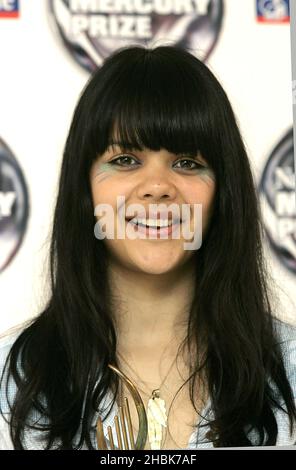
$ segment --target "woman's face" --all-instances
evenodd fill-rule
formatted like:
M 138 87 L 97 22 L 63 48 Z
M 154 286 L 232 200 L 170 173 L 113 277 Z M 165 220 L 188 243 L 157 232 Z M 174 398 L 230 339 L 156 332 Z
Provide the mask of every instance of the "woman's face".
M 103 204 L 112 211 L 97 213 L 96 217 L 107 234 L 104 240 L 113 261 L 130 270 L 154 274 L 159 274 L 178 269 L 194 255 L 194 249 L 183 249 L 194 238 L 184 234 L 185 224 L 193 235 L 197 229 L 204 235 L 209 223 L 215 195 L 215 178 L 213 172 L 201 155 L 187 156 L 173 154 L 164 149 L 153 151 L 149 149 L 121 151 L 123 147 L 113 144 L 93 163 L 90 173 L 90 182 L 94 207 L 99 207 Z M 153 224 L 163 218 L 164 229 L 137 227 L 133 222 Z M 201 205 L 202 220 L 197 220 L 194 204 Z M 166 228 L 177 215 L 181 216 L 181 223 L 177 222 L 172 225 L 173 229 Z M 168 212 L 168 216 L 159 213 L 170 206 L 173 212 Z M 150 208 L 157 210 L 150 212 L 153 220 L 148 220 Z M 102 215 L 106 223 L 104 227 L 102 225 Z M 114 235 L 110 228 L 114 223 Z M 187 214 L 182 210 L 186 206 Z M 120 229 L 121 236 L 117 237 Z

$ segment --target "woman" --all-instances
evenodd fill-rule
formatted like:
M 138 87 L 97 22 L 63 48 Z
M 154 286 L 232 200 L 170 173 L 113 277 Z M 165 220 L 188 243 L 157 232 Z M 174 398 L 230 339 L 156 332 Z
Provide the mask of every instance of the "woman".
M 116 51 L 91 77 L 78 102 L 65 146 L 51 242 L 51 274 L 52 296 L 44 311 L 20 332 L 2 340 L 3 379 L 1 384 L 2 448 L 96 449 L 96 423 L 100 415 L 106 425 L 111 423 L 116 407 L 129 392 L 108 365 L 112 364 L 133 380 L 150 415 L 150 432 L 146 447 L 167 449 L 291 444 L 295 442 L 295 342 L 295 328 L 276 319 L 270 305 L 266 272 L 262 250 L 262 230 L 256 193 L 248 159 L 231 106 L 223 89 L 206 65 L 185 50 L 170 46 L 150 48 L 135 46 Z M 153 436 L 151 413 L 156 402 L 159 406 L 160 426 Z M 185 249 L 185 243 L 196 232 L 203 241 Z M 182 233 L 174 239 L 172 231 L 184 225 L 190 231 L 189 238 Z M 113 213 L 102 223 L 102 207 L 112 208 Z M 118 237 L 119 228 L 130 228 L 129 236 Z M 173 210 L 167 216 L 160 212 L 172 204 Z M 160 229 L 142 226 L 164 224 L 160 237 Z M 188 208 L 187 219 L 180 210 L 183 204 Z M 136 415 L 132 412 L 133 427 L 137 431 Z M 8 391 L 4 387 L 8 376 L 11 382 Z M 123 206 L 126 211 L 123 219 L 118 220 Z M 116 235 L 110 236 L 113 221 Z M 200 219 L 195 207 L 202 207 Z

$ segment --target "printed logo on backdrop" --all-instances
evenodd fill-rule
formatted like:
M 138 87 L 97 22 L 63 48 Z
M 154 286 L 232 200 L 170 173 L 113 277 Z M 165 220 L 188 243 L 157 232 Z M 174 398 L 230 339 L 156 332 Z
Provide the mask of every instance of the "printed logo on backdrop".
M 49 0 L 49 7 L 50 17 L 54 23 L 54 31 L 59 33 L 65 46 L 78 63 L 90 72 L 101 66 L 104 59 L 117 49 L 125 46 L 139 44 L 155 46 L 169 42 L 170 45 L 175 44 L 181 47 L 193 49 L 194 54 L 202 60 L 206 60 L 215 46 L 221 29 L 223 14 L 223 0 Z
M 16 159 L 6 144 L 0 138 L 0 272 L 2 272 L 10 263 L 16 254 L 20 246 L 26 229 L 29 209 L 28 202 L 28 194 L 26 184 L 20 167 Z
M 259 187 L 260 198 L 262 205 L 263 217 L 266 234 L 273 251 L 281 263 L 292 272 L 296 274 L 296 205 L 295 182 L 294 156 L 293 137 L 293 130 L 290 130 L 280 142 L 276 145 L 269 158 L 263 172 Z
M 19 16 L 19 0 L 0 0 L 0 19 L 3 18 L 18 18 Z
M 289 0 L 256 0 L 257 17 L 257 21 L 264 23 L 286 23 L 290 21 Z

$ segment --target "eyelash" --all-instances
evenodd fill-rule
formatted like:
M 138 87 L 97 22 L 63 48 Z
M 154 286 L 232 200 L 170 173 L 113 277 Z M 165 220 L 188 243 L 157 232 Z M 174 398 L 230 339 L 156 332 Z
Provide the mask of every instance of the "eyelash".
M 178 163 L 182 161 L 185 161 L 193 163 L 198 166 L 195 168 L 185 168 L 185 170 L 191 171 L 199 169 L 203 169 L 206 167 L 205 166 L 187 157 L 184 157 L 180 159 L 175 163 Z M 109 163 L 113 165 L 116 165 L 124 167 L 125 165 L 116 162 L 121 159 L 124 158 L 134 159 L 135 161 L 135 158 L 129 155 L 125 154 L 123 154 L 110 161 Z M 136 165 L 131 165 L 131 167 L 138 166 Z M 184 171 L 184 167 L 179 169 L 183 169 Z

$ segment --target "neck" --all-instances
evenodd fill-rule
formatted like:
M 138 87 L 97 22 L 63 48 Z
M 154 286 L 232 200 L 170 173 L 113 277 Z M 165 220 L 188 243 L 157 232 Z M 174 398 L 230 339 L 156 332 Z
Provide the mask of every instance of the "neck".
M 156 275 L 129 270 L 121 265 L 110 262 L 109 275 L 112 295 L 111 304 L 117 335 L 119 349 L 122 353 L 137 352 L 146 355 L 152 351 L 154 356 L 161 354 L 170 342 L 172 347 L 171 352 L 176 352 L 176 342 L 180 343 L 187 333 L 188 316 L 193 297 L 194 287 L 194 267 L 192 263 L 183 266 L 177 271 Z

